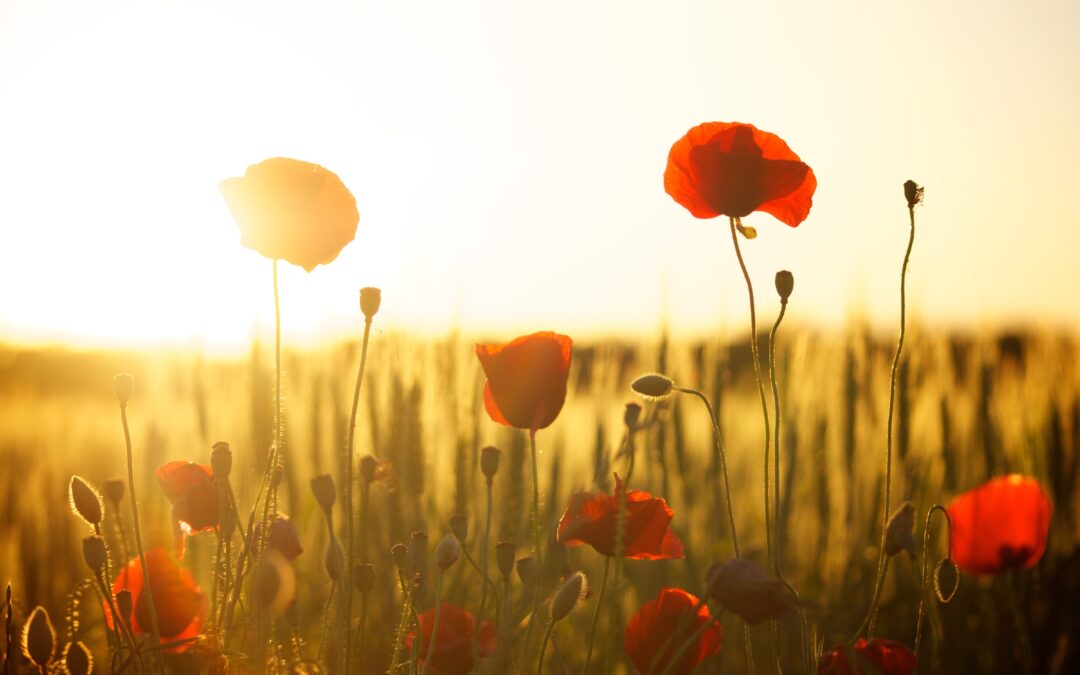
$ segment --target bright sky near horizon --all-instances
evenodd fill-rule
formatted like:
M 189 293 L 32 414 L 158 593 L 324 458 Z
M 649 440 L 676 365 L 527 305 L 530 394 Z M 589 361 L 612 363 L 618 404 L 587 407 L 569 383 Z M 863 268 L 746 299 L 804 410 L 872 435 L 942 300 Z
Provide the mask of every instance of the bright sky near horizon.
M 1080 327 L 1080 305 L 1075 299 L 1080 223 L 1075 197 L 1080 178 L 1080 2 L 1051 2 L 543 2 L 292 2 L 0 0 L 0 337 L 110 343 L 133 340 L 241 342 L 272 324 L 271 263 L 244 247 L 215 184 L 270 156 L 293 156 L 334 170 L 355 193 L 361 216 L 358 235 L 335 262 L 309 273 L 285 264 L 281 280 L 283 321 L 290 340 L 318 340 L 358 326 L 357 288 L 383 287 L 382 327 L 440 332 L 451 329 L 498 338 L 545 328 L 580 336 L 654 332 L 664 319 L 674 331 L 746 330 L 746 295 L 724 219 L 697 221 L 663 192 L 662 175 L 669 146 L 693 125 L 712 120 L 749 122 L 781 136 L 815 170 L 819 185 L 809 218 L 794 231 L 763 213 L 745 218 L 761 235 L 743 246 L 765 316 L 774 314 L 773 273 L 790 268 L 797 278 L 789 317 L 807 324 L 841 324 L 854 308 L 878 323 L 894 325 L 898 313 L 897 280 L 908 230 L 902 183 L 911 177 L 926 187 L 909 278 L 910 311 L 922 322 L 973 326 L 1019 322 Z

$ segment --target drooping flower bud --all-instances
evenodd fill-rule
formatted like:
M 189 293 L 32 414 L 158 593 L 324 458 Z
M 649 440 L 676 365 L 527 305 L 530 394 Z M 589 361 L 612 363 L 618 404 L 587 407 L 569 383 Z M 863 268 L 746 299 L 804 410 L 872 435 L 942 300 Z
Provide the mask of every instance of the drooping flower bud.
M 365 287 L 360 290 L 360 304 L 361 310 L 367 320 L 370 321 L 380 308 L 381 304 L 381 289 L 374 287 Z
M 117 508 L 125 496 L 126 490 L 126 484 L 123 479 L 116 478 L 107 480 L 103 483 L 101 488 L 103 496 Z
M 133 393 L 133 387 L 134 379 L 133 375 L 126 373 L 119 373 L 114 376 L 114 390 L 118 401 L 121 406 L 126 406 Z
M 238 514 L 231 504 L 227 504 L 225 508 L 220 515 L 221 536 L 227 541 L 231 539 L 236 530 L 238 523 Z
M 670 394 L 673 388 L 674 384 L 672 380 L 666 376 L 658 373 L 653 373 L 640 376 L 633 381 L 631 386 L 634 391 L 643 396 L 651 398 L 662 398 Z
M 44 672 L 46 666 L 52 658 L 55 651 L 56 639 L 56 634 L 47 612 L 43 607 L 38 606 L 32 612 L 23 629 L 22 642 L 22 648 L 24 655 Z
M 792 272 L 785 270 L 781 270 L 775 274 L 775 286 L 782 303 L 786 303 L 788 299 L 793 291 L 794 283 L 794 278 Z
M 92 535 L 83 539 L 83 553 L 85 562 L 98 578 L 103 574 L 108 557 L 105 543 L 103 538 L 99 535 Z
M 266 541 L 267 547 L 277 551 L 287 560 L 295 560 L 303 551 L 298 528 L 289 516 L 278 512 L 271 523 Z
M 910 555 L 914 556 L 915 543 L 913 533 L 915 521 L 915 505 L 910 501 L 904 501 L 893 514 L 887 524 L 884 550 L 887 556 L 894 556 L 904 550 L 908 551 Z
M 231 449 L 228 443 L 223 441 L 218 441 L 212 446 L 211 461 L 211 465 L 214 476 L 221 481 L 227 481 L 230 477 L 233 461 Z
M 498 470 L 500 462 L 501 451 L 493 446 L 487 446 L 481 449 L 480 462 L 481 470 L 489 484 L 493 480 Z
M 444 537 L 438 544 L 435 549 L 434 560 L 439 569 L 444 571 L 448 569 L 457 561 L 461 553 L 461 544 L 457 537 L 451 534 Z
M 954 561 L 949 558 L 945 558 L 935 567 L 933 579 L 933 584 L 936 596 L 941 604 L 948 604 L 954 597 L 958 589 L 960 576 L 958 567 Z
M 904 184 L 904 193 L 909 209 L 913 209 L 914 207 L 922 202 L 924 194 L 924 188 L 915 183 L 914 181 L 909 179 Z
M 372 590 L 375 578 L 375 569 L 373 565 L 369 563 L 362 563 L 354 565 L 353 572 L 353 578 L 356 589 L 362 594 L 367 594 Z
M 642 410 L 642 406 L 635 402 L 629 402 L 625 404 L 624 413 L 624 423 L 629 432 L 634 432 L 638 427 Z
M 334 481 L 330 474 L 321 474 L 311 479 L 310 485 L 317 502 L 323 510 L 325 514 L 329 515 L 336 500 L 336 489 Z
M 456 538 L 462 543 L 466 543 L 468 530 L 467 523 L 467 516 L 460 514 L 452 516 L 449 522 L 451 530 Z
M 504 578 L 508 578 L 514 571 L 516 546 L 512 543 L 503 541 L 495 544 L 497 566 Z
M 85 480 L 78 476 L 72 476 L 69 485 L 69 498 L 73 511 L 91 526 L 100 525 L 103 515 L 101 499 L 97 492 Z
M 411 536 L 408 551 L 409 551 L 410 561 L 415 569 L 420 570 L 426 569 L 427 558 L 428 536 L 425 532 L 414 531 Z
M 67 644 L 64 651 L 62 661 L 68 675 L 90 675 L 93 669 L 93 659 L 90 651 L 82 641 L 76 641 Z
M 556 592 L 550 607 L 550 613 L 552 621 L 558 621 L 566 617 L 576 605 L 579 599 L 585 596 L 586 590 L 586 578 L 582 572 L 576 572 L 565 581 Z

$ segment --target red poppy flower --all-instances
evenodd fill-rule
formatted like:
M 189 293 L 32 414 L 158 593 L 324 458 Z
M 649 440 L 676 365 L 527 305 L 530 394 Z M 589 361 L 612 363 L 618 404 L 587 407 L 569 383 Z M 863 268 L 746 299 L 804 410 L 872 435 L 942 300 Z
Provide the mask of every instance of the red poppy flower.
M 359 216 L 354 197 L 336 174 L 319 165 L 294 159 L 277 157 L 248 167 L 243 177 L 229 178 L 219 183 L 219 188 L 242 235 L 241 244 L 271 259 L 282 259 L 302 267 L 309 272 L 318 265 L 330 263 L 355 236 Z
M 208 613 L 207 599 L 202 590 L 198 587 L 189 571 L 180 567 L 173 556 L 161 548 L 155 548 L 146 552 L 145 556 L 150 575 L 152 591 L 161 643 L 168 643 L 198 636 Z M 140 560 L 136 557 L 120 570 L 113 584 L 113 596 L 125 589 L 131 593 L 133 609 L 130 616 L 125 617 L 134 633 L 148 634 L 152 631 L 149 607 L 145 594 L 143 572 Z M 107 610 L 106 615 L 110 628 L 112 624 L 111 615 Z M 172 650 L 182 651 L 191 645 L 183 645 Z
M 476 344 L 476 352 L 487 377 L 484 392 L 485 407 L 493 421 L 509 426 L 534 431 L 545 428 L 556 419 L 565 401 L 572 348 L 572 338 L 552 332 L 539 332 L 502 344 Z
M 663 498 L 656 498 L 644 490 L 630 490 L 626 495 L 623 557 L 648 560 L 681 559 L 685 557 L 682 543 L 669 527 L 674 513 Z M 624 492 L 623 483 L 616 473 L 616 497 L 598 492 L 585 492 L 573 494 L 559 523 L 557 538 L 560 543 L 570 546 L 588 544 L 601 554 L 611 556 L 615 554 L 615 544 L 619 498 Z
M 791 227 L 797 227 L 808 215 L 816 185 L 814 173 L 778 136 L 758 129 L 752 125 L 740 123 L 709 122 L 693 127 L 671 147 L 664 176 L 665 191 L 698 218 L 711 218 L 722 215 L 741 218 L 755 211 L 767 212 Z
M 871 673 L 883 675 L 907 675 L 917 668 L 918 662 L 914 654 L 904 644 L 875 637 L 868 641 L 861 637 L 854 646 L 838 645 L 832 650 L 824 654 L 819 661 L 819 675 L 827 674 L 834 675 L 867 675 Z
M 475 618 L 470 612 L 443 601 L 440 608 L 439 629 L 428 670 L 444 675 L 462 675 L 473 670 L 472 641 L 476 622 Z M 496 648 L 494 624 L 486 620 L 479 626 L 478 652 L 480 657 L 485 657 L 494 653 Z M 435 614 L 434 609 L 429 609 L 418 617 L 423 638 L 419 653 L 422 659 L 426 657 L 429 649 Z M 406 637 L 406 646 L 411 649 L 416 634 L 414 630 Z
M 670 664 L 682 642 L 689 638 L 712 618 L 704 603 L 694 611 L 699 599 L 682 589 L 664 588 L 654 600 L 642 606 L 629 620 L 624 635 L 624 647 L 636 670 L 643 674 L 663 672 Z M 722 645 L 723 629 L 717 622 L 709 626 L 686 651 L 674 670 L 677 675 L 686 675 L 706 659 L 719 653 Z
M 1012 568 L 1029 568 L 1035 565 L 1045 552 L 1052 509 L 1051 501 L 1036 480 L 1016 474 L 995 478 L 955 498 L 948 507 L 951 523 L 950 530 L 951 556 L 960 568 L 972 574 L 997 574 Z
M 159 467 L 155 472 L 160 485 L 173 506 L 172 511 L 173 519 L 179 522 L 186 535 L 212 529 L 219 524 L 219 490 L 210 465 L 179 461 L 173 461 Z
M 271 522 L 266 543 L 267 547 L 278 551 L 287 560 L 295 560 L 303 551 L 298 528 L 291 518 L 278 511 Z M 262 523 L 255 525 L 256 541 L 262 536 Z

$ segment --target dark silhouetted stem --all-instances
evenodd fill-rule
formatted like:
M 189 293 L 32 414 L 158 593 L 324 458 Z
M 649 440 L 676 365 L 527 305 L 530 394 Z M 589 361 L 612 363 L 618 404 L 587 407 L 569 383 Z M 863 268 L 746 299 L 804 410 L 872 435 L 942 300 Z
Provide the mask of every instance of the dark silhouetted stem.
M 590 664 L 594 641 L 599 617 L 603 603 L 604 596 L 608 580 L 611 558 L 610 556 L 605 556 L 605 560 L 600 589 L 597 598 L 597 603 L 593 615 L 589 635 L 588 646 L 586 652 L 586 659 L 582 667 L 581 674 L 585 675 Z
M 537 671 L 537 675 L 541 675 L 543 671 L 543 664 L 547 646 L 552 634 L 555 623 L 554 618 L 548 621 L 548 625 L 542 644 L 538 661 Z
M 781 322 L 785 315 L 787 306 L 787 300 L 782 298 L 780 311 L 770 333 L 769 339 L 768 350 L 770 377 L 773 399 L 774 442 L 773 451 L 774 468 L 773 472 L 774 502 L 773 512 L 774 528 L 774 559 L 775 571 L 777 575 L 781 574 L 782 539 L 781 526 L 780 497 L 780 450 L 781 428 L 781 409 L 776 370 L 775 348 L 776 336 Z
M 361 351 L 361 356 L 354 388 L 346 446 L 341 459 L 344 487 L 344 503 L 346 527 L 346 571 L 350 576 L 355 565 L 354 513 L 353 498 L 354 474 L 354 462 L 353 457 L 356 421 L 360 394 L 366 362 L 371 326 L 371 318 L 366 316 Z M 353 584 L 346 582 L 343 587 L 344 603 L 344 630 L 346 634 L 346 641 L 344 657 L 346 674 L 351 673 L 353 640 L 351 628 L 353 594 L 352 589 Z M 366 530 L 366 522 L 360 522 L 361 529 Z M 366 551 L 361 550 L 361 555 L 366 557 Z
M 434 654 L 440 625 L 442 596 L 443 570 L 440 568 L 436 576 L 434 618 L 430 641 L 421 671 L 420 675 L 426 675 L 432 658 Z M 418 634 L 422 634 L 421 630 Z
M 922 619 L 924 615 L 924 605 L 928 594 L 929 582 L 929 555 L 930 533 L 932 518 L 935 512 L 939 511 L 945 518 L 948 526 L 951 530 L 951 518 L 946 508 L 939 504 L 935 504 L 928 510 L 924 527 L 922 551 L 922 562 L 920 579 L 922 584 L 919 606 L 917 615 L 916 634 L 914 648 L 914 654 L 918 658 L 922 633 Z M 951 558 L 951 539 L 947 551 L 946 558 Z

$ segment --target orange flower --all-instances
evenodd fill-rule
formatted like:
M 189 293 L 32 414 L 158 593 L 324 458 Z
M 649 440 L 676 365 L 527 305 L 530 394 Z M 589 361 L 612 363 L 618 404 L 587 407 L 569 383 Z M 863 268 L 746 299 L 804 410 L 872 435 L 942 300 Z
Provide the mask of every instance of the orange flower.
M 444 601 L 440 608 L 439 630 L 429 670 L 442 675 L 463 675 L 473 670 L 472 640 L 476 622 L 475 617 L 469 612 Z M 494 653 L 496 649 L 494 626 L 490 621 L 483 621 L 479 628 L 479 657 L 485 657 Z M 421 658 L 426 657 L 429 648 L 435 617 L 434 609 L 429 609 L 418 617 L 423 638 L 420 650 Z M 413 631 L 406 637 L 406 647 L 410 649 L 417 634 Z
M 179 522 L 185 533 L 190 534 L 213 529 L 219 524 L 219 495 L 217 483 L 213 478 L 212 468 L 208 465 L 182 461 L 173 461 L 159 467 L 156 471 L 157 478 L 172 506 L 173 519 Z
M 649 492 L 631 489 L 626 495 L 623 557 L 648 560 L 681 559 L 685 557 L 682 543 L 669 527 L 674 514 L 663 498 L 654 498 Z M 614 556 L 619 498 L 625 492 L 622 481 L 616 473 L 616 497 L 594 491 L 572 494 L 558 527 L 557 540 L 564 545 L 573 546 L 589 544 L 600 554 Z
M 918 664 L 916 657 L 906 646 L 897 642 L 876 638 L 869 640 L 860 638 L 852 648 L 845 645 L 838 645 L 832 650 L 824 654 L 819 661 L 819 674 L 840 675 L 861 675 L 873 673 L 884 675 L 907 675 L 915 670 Z M 854 666 L 849 660 L 849 654 L 854 656 Z
M 532 431 L 546 428 L 556 419 L 565 401 L 572 348 L 572 338 L 552 332 L 539 332 L 502 344 L 476 344 L 476 352 L 487 377 L 484 392 L 484 403 L 489 416 L 498 423 Z
M 294 159 L 277 157 L 249 166 L 243 176 L 224 179 L 218 186 L 242 235 L 241 244 L 271 259 L 282 259 L 302 267 L 309 272 L 318 265 L 330 263 L 355 236 L 359 216 L 354 197 L 336 174 L 319 165 Z
M 693 127 L 671 147 L 664 176 L 665 191 L 698 218 L 712 218 L 722 215 L 741 218 L 755 211 L 767 212 L 791 227 L 797 227 L 808 215 L 816 185 L 814 173 L 778 136 L 758 129 L 752 125 L 740 123 L 709 122 Z
M 703 603 L 694 611 L 699 599 L 682 589 L 664 588 L 654 600 L 644 605 L 629 619 L 624 636 L 624 648 L 638 673 L 659 673 L 665 671 L 682 643 L 712 619 L 707 606 Z M 674 670 L 677 675 L 686 675 L 706 659 L 719 653 L 722 645 L 723 628 L 715 622 L 703 631 L 686 651 Z
M 208 613 L 206 596 L 196 584 L 189 571 L 180 567 L 172 556 L 162 548 L 155 548 L 146 552 L 145 556 L 150 575 L 152 592 L 160 636 L 162 644 L 198 636 Z M 148 601 L 143 593 L 144 583 L 143 571 L 138 556 L 120 570 L 113 584 L 113 595 L 125 589 L 131 593 L 133 609 L 130 616 L 125 617 L 134 633 L 149 634 L 152 629 Z M 171 651 L 183 651 L 191 645 L 182 645 Z M 112 626 L 111 614 L 106 610 L 107 622 Z
M 947 508 L 951 520 L 950 531 L 951 556 L 960 568 L 972 574 L 997 574 L 1012 568 L 1029 568 L 1035 565 L 1045 552 L 1052 509 L 1051 501 L 1036 480 L 1017 474 L 995 478 L 955 498 Z

